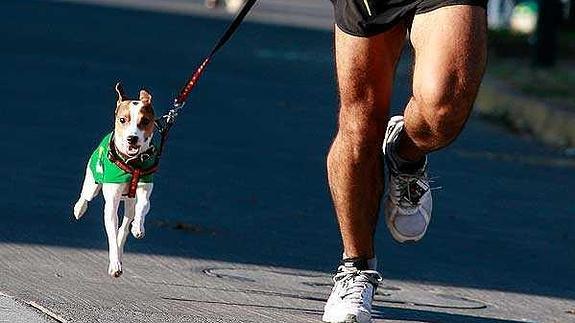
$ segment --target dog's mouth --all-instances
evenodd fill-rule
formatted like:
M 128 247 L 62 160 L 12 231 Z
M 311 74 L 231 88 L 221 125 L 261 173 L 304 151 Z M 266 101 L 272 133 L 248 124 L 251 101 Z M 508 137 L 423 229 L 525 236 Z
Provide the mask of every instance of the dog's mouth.
M 127 147 L 127 153 L 129 156 L 133 156 L 138 154 L 140 150 L 140 146 L 138 145 L 128 144 Z

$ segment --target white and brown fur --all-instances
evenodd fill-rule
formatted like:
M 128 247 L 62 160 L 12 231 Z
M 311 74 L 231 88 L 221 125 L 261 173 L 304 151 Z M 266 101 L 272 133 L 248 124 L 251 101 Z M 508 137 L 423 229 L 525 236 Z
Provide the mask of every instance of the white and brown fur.
M 94 177 L 88 164 L 80 196 L 74 207 L 74 214 L 77 220 L 85 213 L 88 203 L 102 190 L 105 201 L 104 214 L 105 227 L 108 239 L 109 251 L 109 261 L 108 274 L 114 277 L 119 277 L 122 273 L 122 264 L 123 250 L 129 230 L 135 238 L 143 238 L 145 233 L 144 222 L 150 207 L 149 198 L 153 189 L 153 183 L 138 183 L 135 199 L 124 196 L 128 188 L 128 183 L 124 184 L 107 183 L 101 184 L 95 183 Z M 150 146 L 153 134 L 155 117 L 151 102 L 153 97 L 145 90 L 140 91 L 138 100 L 130 100 L 126 98 L 120 83 L 116 84 L 117 100 L 115 114 L 114 143 L 118 152 L 126 158 L 134 157 L 147 150 Z M 118 213 L 119 203 L 124 201 L 124 215 L 122 223 L 118 229 Z

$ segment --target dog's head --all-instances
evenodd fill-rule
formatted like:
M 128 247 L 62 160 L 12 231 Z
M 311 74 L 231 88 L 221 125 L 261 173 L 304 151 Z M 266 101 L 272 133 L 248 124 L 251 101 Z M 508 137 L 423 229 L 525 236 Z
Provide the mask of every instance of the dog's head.
M 135 156 L 149 148 L 154 130 L 155 115 L 152 106 L 152 97 L 146 90 L 140 90 L 139 96 L 139 100 L 131 100 L 127 98 L 120 83 L 117 83 L 115 88 L 117 93 L 117 106 L 115 112 L 114 141 L 119 152 L 130 157 Z

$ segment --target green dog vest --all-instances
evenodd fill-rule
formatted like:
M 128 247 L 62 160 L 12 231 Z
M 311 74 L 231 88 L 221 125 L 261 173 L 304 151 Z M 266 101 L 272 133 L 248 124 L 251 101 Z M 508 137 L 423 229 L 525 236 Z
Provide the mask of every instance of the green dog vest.
M 110 141 L 112 136 L 112 132 L 106 136 L 104 138 L 96 149 L 92 154 L 90 158 L 89 165 L 96 183 L 129 183 L 133 175 L 121 169 L 109 159 Z M 150 158 L 143 162 L 135 163 L 131 166 L 143 169 L 151 167 L 155 162 L 154 158 Z M 149 175 L 144 175 L 139 178 L 139 182 L 150 183 L 153 181 L 153 174 L 147 174 Z

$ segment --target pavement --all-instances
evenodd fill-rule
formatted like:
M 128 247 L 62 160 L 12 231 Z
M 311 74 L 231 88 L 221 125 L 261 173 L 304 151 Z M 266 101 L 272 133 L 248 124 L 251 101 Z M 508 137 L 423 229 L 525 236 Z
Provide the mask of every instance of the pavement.
M 151 90 L 158 111 L 162 111 L 226 26 L 228 16 L 206 16 L 201 12 L 177 12 L 129 7 L 98 6 L 82 3 L 7 0 L 0 5 L 0 29 L 7 31 L 0 43 L 0 93 L 4 103 L 0 113 L 0 148 L 7 153 L 0 175 L 0 322 L 318 322 L 342 249 L 325 179 L 325 156 L 334 132 L 337 108 L 332 58 L 332 33 L 318 28 L 272 24 L 252 19 L 244 25 L 207 70 L 173 130 L 156 182 L 145 239 L 127 241 L 123 277 L 114 280 L 106 275 L 107 257 L 101 198 L 94 202 L 80 222 L 72 219 L 72 206 L 78 196 L 87 157 L 111 125 L 115 99 L 113 86 L 119 79 L 133 96 L 141 86 Z M 442 189 L 435 192 L 434 217 L 426 238 L 415 246 L 394 244 L 383 223 L 376 234 L 380 267 L 385 278 L 375 298 L 374 322 L 575 322 L 575 211 L 573 195 L 575 161 L 549 148 L 473 117 L 461 137 L 449 148 L 430 156 L 431 172 Z M 409 61 L 407 56 L 399 66 L 393 105 L 400 108 L 409 97 Z M 291 2 L 276 1 L 272 11 L 279 14 L 292 8 Z

